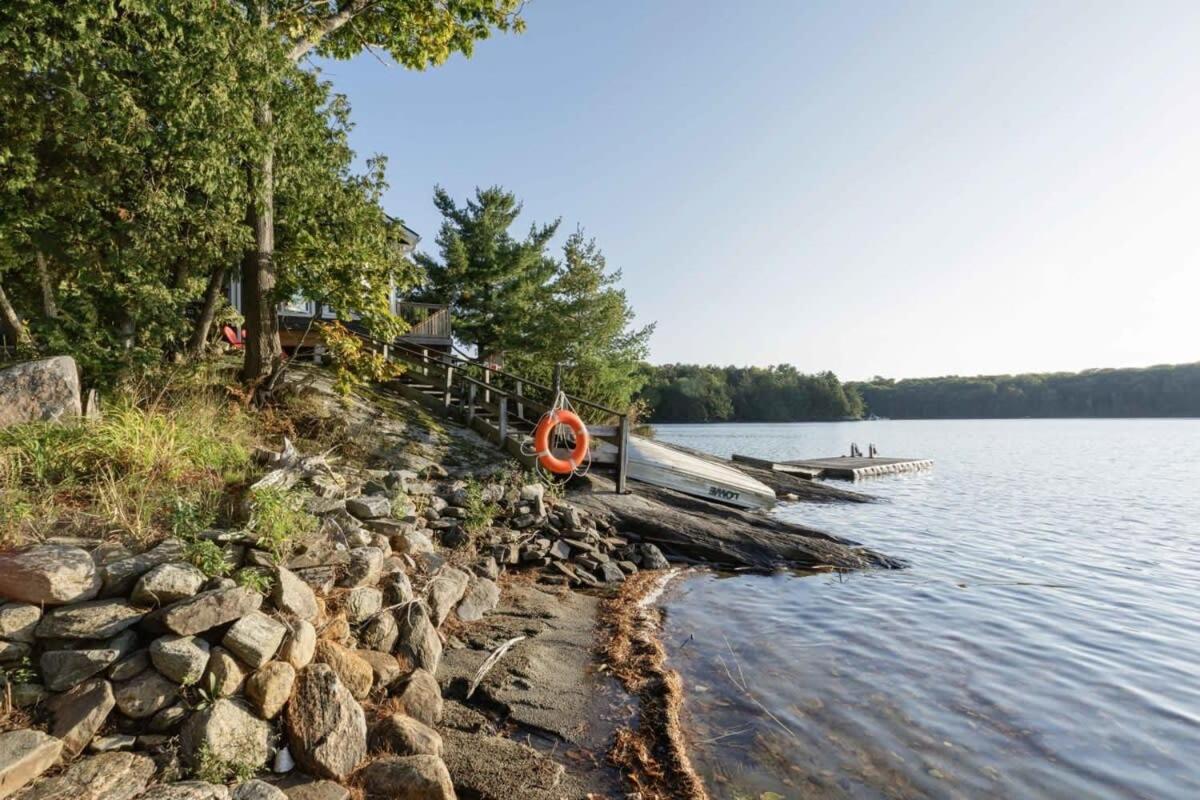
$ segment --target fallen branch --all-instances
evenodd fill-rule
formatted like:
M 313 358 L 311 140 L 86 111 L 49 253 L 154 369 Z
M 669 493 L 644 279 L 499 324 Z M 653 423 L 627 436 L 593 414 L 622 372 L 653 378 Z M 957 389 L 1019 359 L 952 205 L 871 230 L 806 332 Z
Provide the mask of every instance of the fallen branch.
M 470 699 L 482 680 L 507 652 L 520 641 L 524 640 L 526 636 L 518 636 L 507 641 L 494 650 L 481 665 L 474 675 L 465 698 Z

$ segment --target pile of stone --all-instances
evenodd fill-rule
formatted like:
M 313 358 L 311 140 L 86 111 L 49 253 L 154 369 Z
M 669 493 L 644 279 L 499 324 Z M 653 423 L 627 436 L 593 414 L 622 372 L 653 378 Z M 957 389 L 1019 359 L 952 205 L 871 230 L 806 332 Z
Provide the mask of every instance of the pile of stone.
M 500 600 L 494 566 L 483 561 L 478 572 L 454 567 L 435 551 L 431 535 L 445 540 L 451 527 L 395 507 L 409 496 L 439 498 L 432 485 L 411 474 L 387 474 L 364 494 L 347 500 L 313 496 L 308 505 L 320 522 L 280 565 L 242 531 L 206 531 L 201 535 L 220 544 L 233 566 L 256 566 L 273 579 L 265 595 L 225 577 L 209 578 L 187 560 L 188 546 L 172 538 L 136 555 L 110 543 L 54 540 L 0 556 L 0 664 L 9 708 L 25 709 L 46 732 L 29 727 L 0 734 L 0 796 L 36 800 L 61 797 L 130 800 L 202 800 L 206 798 L 342 800 L 347 782 L 358 782 L 370 797 L 453 798 L 454 792 L 440 752 L 441 693 L 435 677 L 444 644 L 438 629 L 452 616 L 476 621 Z M 237 785 L 171 780 L 170 776 L 211 775 L 213 770 L 264 777 Z M 362 704 L 387 710 L 370 725 Z M 61 762 L 67 769 L 39 781 L 41 775 Z

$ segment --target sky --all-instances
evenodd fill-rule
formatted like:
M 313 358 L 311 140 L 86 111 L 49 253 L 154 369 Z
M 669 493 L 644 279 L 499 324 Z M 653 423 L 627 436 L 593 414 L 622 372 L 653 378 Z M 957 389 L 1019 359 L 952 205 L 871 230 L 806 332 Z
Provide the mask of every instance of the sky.
M 846 2 L 662 0 L 532 0 L 525 6 L 526 33 L 493 37 L 438 68 L 413 73 L 369 54 L 319 67 L 353 106 L 352 143 L 360 156 L 389 156 L 388 212 L 405 220 L 432 250 L 441 219 L 430 201 L 436 183 L 462 201 L 478 186 L 503 185 L 525 201 L 519 228 L 561 217 L 563 237 L 579 225 L 599 242 L 642 323 L 656 322 L 649 360 L 655 363 L 794 364 L 803 371 L 833 370 L 844 379 L 1053 371 L 1200 361 L 1200 2 Z

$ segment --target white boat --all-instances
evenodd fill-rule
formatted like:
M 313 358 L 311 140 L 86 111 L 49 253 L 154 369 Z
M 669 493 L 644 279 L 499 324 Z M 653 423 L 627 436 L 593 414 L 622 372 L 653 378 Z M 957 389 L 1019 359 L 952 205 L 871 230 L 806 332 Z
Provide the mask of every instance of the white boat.
M 713 457 L 701 457 L 646 438 L 629 436 L 628 477 L 633 480 L 745 509 L 769 509 L 775 505 L 776 495 L 772 489 L 755 479 Z

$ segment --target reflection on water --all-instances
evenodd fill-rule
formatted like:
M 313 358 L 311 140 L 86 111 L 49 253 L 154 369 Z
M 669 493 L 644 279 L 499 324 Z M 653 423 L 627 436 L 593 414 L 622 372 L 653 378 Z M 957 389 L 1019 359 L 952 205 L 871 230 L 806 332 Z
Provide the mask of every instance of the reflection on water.
M 911 570 L 828 575 L 719 576 L 703 573 L 677 584 L 666 599 L 668 652 L 688 685 L 687 719 L 698 766 L 717 797 L 979 798 L 988 797 L 1200 798 L 1200 420 L 1020 420 L 776 425 L 660 426 L 658 437 L 724 455 L 734 452 L 778 458 L 833 455 L 874 441 L 884 455 L 931 457 L 937 463 L 930 473 L 876 479 L 856 486 L 891 501 L 867 506 L 786 505 L 778 514 L 857 540 L 912 562 Z

